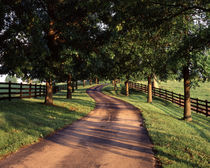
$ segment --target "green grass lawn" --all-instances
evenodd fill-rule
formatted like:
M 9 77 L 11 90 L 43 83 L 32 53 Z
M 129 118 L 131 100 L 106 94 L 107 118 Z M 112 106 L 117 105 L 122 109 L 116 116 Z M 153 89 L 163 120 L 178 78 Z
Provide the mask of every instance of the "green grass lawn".
M 168 168 L 205 168 L 210 167 L 210 118 L 207 118 L 203 115 L 195 113 L 192 114 L 193 120 L 192 122 L 187 122 L 179 119 L 183 116 L 183 109 L 169 102 L 162 100 L 158 98 L 154 98 L 152 104 L 146 103 L 146 94 L 133 91 L 129 97 L 124 96 L 120 87 L 117 91 L 113 91 L 113 87 L 109 85 L 104 88 L 103 91 L 106 94 L 119 98 L 128 102 L 134 105 L 143 111 L 142 114 L 144 119 L 145 125 L 148 131 L 154 145 L 155 156 L 161 161 L 163 167 Z
M 200 87 L 194 87 L 196 88 L 192 87 L 191 90 L 191 97 L 196 98 L 203 99 L 201 100 L 206 100 L 210 101 L 210 82 L 207 82 L 203 83 L 199 83 Z M 170 80 L 166 82 L 161 82 L 159 83 L 159 87 L 165 89 L 172 91 L 176 92 L 175 93 L 181 94 L 183 95 L 184 94 L 184 90 L 183 81 Z M 145 81 L 139 81 L 139 83 L 146 84 L 148 83 Z
M 87 86 L 84 88 L 80 86 L 78 90 L 73 93 L 73 100 L 66 99 L 66 92 L 64 91 L 57 93 L 54 97 L 54 106 L 49 106 L 43 105 L 44 98 L 30 99 L 14 99 L 10 102 L 7 100 L 1 100 L 0 103 L 0 158 L 2 158 L 6 155 L 13 152 L 17 151 L 21 147 L 30 144 L 32 144 L 39 141 L 39 138 L 45 137 L 60 128 L 62 128 L 66 125 L 70 124 L 74 121 L 88 114 L 95 107 L 95 103 L 93 99 L 89 97 L 86 93 L 86 89 L 91 86 Z

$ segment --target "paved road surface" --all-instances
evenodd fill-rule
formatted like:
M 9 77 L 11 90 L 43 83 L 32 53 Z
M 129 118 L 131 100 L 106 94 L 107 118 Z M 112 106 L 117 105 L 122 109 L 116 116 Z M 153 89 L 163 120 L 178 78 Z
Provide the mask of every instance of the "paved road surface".
M 152 146 L 145 129 L 142 125 L 142 120 L 140 117 L 138 109 L 129 104 L 105 95 L 99 92 L 102 86 L 96 86 L 86 92 L 97 101 L 95 110 L 91 112 L 88 116 L 81 120 L 74 123 L 68 127 L 61 131 L 59 131 L 54 135 L 38 143 L 22 149 L 18 152 L 8 157 L 0 162 L 0 168 L 76 168 L 153 168 L 155 165 L 155 161 L 152 150 Z

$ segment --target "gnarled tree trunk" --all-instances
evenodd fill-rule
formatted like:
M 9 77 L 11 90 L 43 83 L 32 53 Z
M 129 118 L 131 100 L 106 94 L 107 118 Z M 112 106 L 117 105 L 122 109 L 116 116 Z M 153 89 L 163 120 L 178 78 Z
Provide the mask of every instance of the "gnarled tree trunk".
M 71 80 L 72 76 L 71 78 L 71 74 L 69 74 L 67 80 L 67 99 L 72 99 L 72 93 Z
M 47 105 L 53 105 L 53 91 L 52 82 L 53 81 L 49 80 L 47 81 L 46 82 L 46 88 L 45 103 Z
M 189 69 L 187 66 L 183 68 L 184 84 L 184 118 L 183 116 L 184 120 L 188 121 L 192 121 L 191 113 L 191 109 L 190 94 L 190 78 Z
M 152 84 L 151 75 L 149 75 L 148 78 L 148 92 L 147 101 L 148 103 L 152 103 Z

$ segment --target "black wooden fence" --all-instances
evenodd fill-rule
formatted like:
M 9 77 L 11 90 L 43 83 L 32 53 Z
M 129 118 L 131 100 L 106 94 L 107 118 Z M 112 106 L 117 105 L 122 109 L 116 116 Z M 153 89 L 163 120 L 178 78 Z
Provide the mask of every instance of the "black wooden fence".
M 159 88 L 152 87 L 152 93 L 153 95 L 161 98 L 176 104 L 180 106 L 184 107 L 184 95 L 179 94 L 175 93 L 174 92 Z M 195 111 L 195 112 L 203 114 L 207 116 L 207 117 L 210 116 L 210 102 L 206 100 L 202 100 L 197 98 L 191 98 L 191 110 Z M 147 85 L 142 84 L 138 83 L 129 82 L 129 88 L 130 88 L 147 93 L 148 93 L 148 89 Z
M 10 100 L 16 98 L 27 98 L 38 97 L 45 96 L 46 90 L 46 86 L 44 85 L 31 84 L 15 83 L 10 82 L 6 83 L 0 82 L 0 100 L 8 99 Z

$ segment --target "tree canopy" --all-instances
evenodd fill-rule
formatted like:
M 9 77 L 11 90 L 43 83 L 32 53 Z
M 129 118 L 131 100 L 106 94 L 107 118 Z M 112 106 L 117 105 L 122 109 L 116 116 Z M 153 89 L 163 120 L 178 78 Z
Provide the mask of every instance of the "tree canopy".
M 7 74 L 30 78 L 48 82 L 50 87 L 52 81 L 66 81 L 70 74 L 73 79 L 90 79 L 97 78 L 114 79 L 124 77 L 128 79 L 139 75 L 145 78 L 156 76 L 161 80 L 165 80 L 173 75 L 180 79 L 185 78 L 187 72 L 189 77 L 190 85 L 209 79 L 209 61 L 210 31 L 208 19 L 210 14 L 209 4 L 207 0 L 191 0 L 187 1 L 179 0 L 143 0 L 139 1 L 135 0 L 128 1 L 124 0 L 109 0 L 105 1 L 99 0 L 95 1 L 89 0 L 85 1 L 71 0 L 40 0 L 34 1 L 22 0 L 0 1 L 0 74 Z

